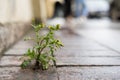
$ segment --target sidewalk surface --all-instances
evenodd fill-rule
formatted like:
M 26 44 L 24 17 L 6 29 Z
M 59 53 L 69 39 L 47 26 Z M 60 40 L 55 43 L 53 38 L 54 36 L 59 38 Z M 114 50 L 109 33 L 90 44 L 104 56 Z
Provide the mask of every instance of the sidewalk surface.
M 89 20 L 84 23 L 77 26 L 76 32 L 80 35 L 74 35 L 66 34 L 64 30 L 57 33 L 56 34 L 57 38 L 61 39 L 65 47 L 59 50 L 55 53 L 55 56 L 57 60 L 56 62 L 57 66 L 56 68 L 50 68 L 49 70 L 45 71 L 38 71 L 26 70 L 22 70 L 20 67 L 21 62 L 22 62 L 20 59 L 27 49 L 32 47 L 33 45 L 33 43 L 29 41 L 23 41 L 23 39 L 22 39 L 19 41 L 7 51 L 4 54 L 0 61 L 0 80 L 120 80 L 120 33 L 120 23 L 113 23 L 107 20 Z M 34 36 L 33 33 L 33 31 L 32 31 L 28 33 L 27 36 Z

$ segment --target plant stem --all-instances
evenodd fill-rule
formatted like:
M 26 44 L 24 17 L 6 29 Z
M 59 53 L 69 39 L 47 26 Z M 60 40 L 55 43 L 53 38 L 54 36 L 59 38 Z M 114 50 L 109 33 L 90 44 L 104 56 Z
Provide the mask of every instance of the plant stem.
M 42 49 L 41 47 L 41 50 L 38 50 L 38 54 L 36 59 L 35 68 L 38 69 L 39 69 L 40 65 L 39 58 L 41 54 L 41 53 L 46 46 L 45 45 Z
M 39 68 L 40 67 L 39 58 L 41 54 L 42 50 L 38 50 L 40 49 L 37 50 L 38 54 L 36 59 L 35 68 Z M 39 44 L 41 46 L 44 40 L 43 38 L 40 42 L 37 42 L 37 44 Z
M 39 63 L 40 65 L 39 61 L 39 57 L 41 53 L 38 51 L 38 55 L 37 56 L 35 65 L 35 69 L 39 69 L 40 66 Z

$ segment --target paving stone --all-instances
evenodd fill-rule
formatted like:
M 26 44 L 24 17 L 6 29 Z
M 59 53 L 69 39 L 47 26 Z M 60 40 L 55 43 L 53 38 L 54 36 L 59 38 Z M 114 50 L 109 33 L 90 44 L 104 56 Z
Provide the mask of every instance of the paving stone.
M 68 37 L 70 38 L 64 37 L 60 38 L 60 40 L 64 43 L 69 45 L 72 44 L 72 45 L 74 44 L 78 45 L 76 44 L 89 44 L 87 45 L 92 44 L 92 45 L 95 44 L 97 45 L 99 43 L 96 43 L 96 42 L 86 38 L 84 37 L 78 36 L 76 37 Z
M 86 41 L 81 41 L 77 40 L 79 41 L 73 40 L 74 41 L 65 40 L 67 41 L 61 40 L 62 41 L 64 45 L 72 45 L 70 46 L 79 45 L 89 45 L 87 46 L 92 45 L 90 46 L 96 45 L 100 45 L 94 42 Z
M 13 80 L 14 77 L 17 72 L 19 72 L 20 68 L 18 67 L 0 67 L 0 80 Z
M 78 39 L 70 38 L 66 38 L 62 40 L 62 41 L 64 45 L 64 49 L 71 49 L 69 50 L 73 49 L 77 50 L 75 49 L 88 50 L 107 50 L 109 49 L 101 45 L 96 42 L 94 42 L 85 38 L 76 38 Z
M 16 74 L 16 76 L 14 80 L 58 80 L 58 76 L 56 70 L 57 69 L 51 68 L 50 69 L 45 71 L 37 70 L 39 71 L 27 70 L 20 70 L 18 74 Z
M 17 56 L 21 56 L 28 50 L 26 49 L 11 49 L 7 51 L 3 54 L 9 56 L 14 56 L 12 55 Z
M 61 68 L 57 68 L 58 73 L 59 77 L 59 80 L 120 80 L 120 67 L 59 67 Z
M 99 46 L 64 46 L 63 49 L 76 50 L 74 51 L 79 50 L 100 50 L 98 51 L 105 50 L 109 50 L 107 48 Z
M 31 47 L 35 44 L 31 41 L 20 41 L 11 48 L 16 49 L 22 49 L 33 48 Z
M 89 47 L 95 48 L 96 47 L 101 48 L 105 48 L 106 50 L 106 47 L 96 44 L 91 44 L 87 43 L 89 44 L 84 43 L 74 44 L 74 42 L 72 46 L 72 44 L 64 44 L 63 42 L 65 48 L 66 47 L 77 48 L 81 47 L 80 48 L 84 47 L 82 48 L 91 48 Z M 108 49 L 108 48 L 107 47 L 107 49 Z
M 88 37 L 95 40 L 100 43 L 105 45 L 111 48 L 112 49 L 116 50 L 116 51 L 120 52 L 120 48 L 119 44 L 120 46 L 119 40 L 120 42 L 120 35 L 119 37 L 120 33 L 120 30 L 118 29 L 105 29 L 99 30 L 101 29 L 97 29 L 95 30 L 82 30 L 78 31 L 80 34 L 86 37 Z
M 16 45 L 11 48 L 16 49 L 25 49 L 32 48 L 34 46 L 32 45 L 20 44 L 18 45 Z
M 5 67 L 3 66 L 8 67 L 9 67 L 13 66 L 18 67 L 22 64 L 23 61 L 22 56 L 3 56 L 0 61 L 0 67 Z M 51 65 L 55 64 L 54 63 L 52 60 L 48 63 Z M 33 64 L 30 65 L 33 66 Z
M 111 65 L 111 66 L 115 65 L 119 66 L 118 65 L 120 66 L 120 57 L 114 57 L 116 58 L 112 57 L 56 57 L 57 59 L 56 63 L 58 66 L 62 66 L 66 65 L 71 66 L 71 65 L 76 66 L 85 65 L 89 66 L 88 65 L 92 66 L 91 65 L 93 66 L 94 64 L 95 66 L 102 65 L 108 66 Z
M 53 67 L 45 71 L 43 71 L 39 70 L 35 71 L 28 69 L 24 69 L 24 70 L 19 67 L 0 67 L 0 80 L 58 80 L 56 69 Z
M 97 50 L 99 51 L 96 51 L 92 50 L 94 51 L 80 50 L 70 50 L 60 49 L 62 50 L 58 50 L 55 54 L 55 56 L 60 57 L 118 57 L 119 56 L 120 58 L 120 54 L 116 52 L 112 51 L 101 51 Z
M 0 61 L 0 66 L 20 66 L 22 62 L 21 58 L 20 60 L 21 56 L 3 56 Z

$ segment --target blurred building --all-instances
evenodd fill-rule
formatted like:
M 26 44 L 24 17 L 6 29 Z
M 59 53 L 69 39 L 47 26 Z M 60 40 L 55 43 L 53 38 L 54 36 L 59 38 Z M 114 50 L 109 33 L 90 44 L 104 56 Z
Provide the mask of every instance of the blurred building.
M 0 21 L 1 23 L 12 22 L 20 22 L 18 21 L 22 22 L 26 22 L 30 21 L 34 18 L 41 19 L 39 20 L 44 21 L 48 18 L 52 17 L 53 15 L 55 2 L 63 2 L 63 0 L 0 0 Z

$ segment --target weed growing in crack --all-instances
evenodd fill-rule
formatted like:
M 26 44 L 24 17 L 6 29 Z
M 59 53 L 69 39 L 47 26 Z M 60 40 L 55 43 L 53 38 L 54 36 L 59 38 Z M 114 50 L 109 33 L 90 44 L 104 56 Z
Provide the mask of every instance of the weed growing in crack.
M 54 32 L 59 30 L 60 28 L 58 24 L 55 26 L 46 26 L 43 24 L 39 24 L 41 25 L 32 25 L 34 29 L 35 33 L 35 38 L 30 37 L 26 37 L 25 40 L 25 41 L 27 40 L 31 40 L 35 42 L 35 47 L 34 45 L 32 49 L 28 49 L 26 53 L 24 55 L 24 60 L 21 65 L 22 68 L 26 68 L 30 66 L 29 65 L 33 60 L 34 62 L 34 69 L 40 69 L 44 70 L 48 69 L 50 65 L 50 61 L 56 62 L 55 61 L 54 53 L 59 47 L 60 49 L 63 45 L 61 41 L 55 38 L 54 33 Z M 41 36 L 40 31 L 44 29 L 45 27 L 48 31 L 46 34 L 42 35 Z

